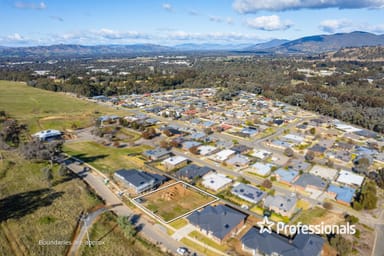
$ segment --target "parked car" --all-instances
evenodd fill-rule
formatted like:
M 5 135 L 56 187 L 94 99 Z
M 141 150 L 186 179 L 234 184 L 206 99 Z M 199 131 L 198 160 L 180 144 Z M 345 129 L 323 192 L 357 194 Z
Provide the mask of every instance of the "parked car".
M 176 252 L 180 255 L 187 255 L 189 252 L 187 248 L 183 247 L 178 247 L 180 248 L 177 248 Z

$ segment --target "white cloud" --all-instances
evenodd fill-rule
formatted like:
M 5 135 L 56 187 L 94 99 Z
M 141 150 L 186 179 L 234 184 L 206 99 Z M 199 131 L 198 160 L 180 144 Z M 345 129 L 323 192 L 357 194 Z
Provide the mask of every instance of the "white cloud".
M 209 20 L 213 22 L 217 22 L 220 23 L 224 20 L 220 17 L 216 16 L 209 16 Z
M 233 4 L 233 8 L 237 11 L 241 13 L 254 13 L 258 11 L 264 10 L 271 11 L 280 11 L 300 9 L 315 9 L 332 8 L 347 9 L 370 8 L 384 8 L 384 0 L 235 0 Z
M 248 19 L 246 20 L 246 24 L 250 27 L 255 29 L 268 31 L 285 30 L 289 28 L 293 25 L 291 21 L 285 20 L 287 21 L 281 21 L 279 16 L 275 15 L 270 15 L 272 16 L 263 16 L 257 17 L 253 19 Z
M 376 33 L 383 33 L 384 31 L 384 24 L 377 24 L 373 25 L 365 23 L 366 24 L 358 24 L 353 22 L 353 21 L 346 19 L 331 19 L 329 20 L 324 20 L 320 23 L 319 28 L 323 31 L 329 33 L 334 33 L 339 32 L 346 33 L 354 31 L 364 31 Z
M 168 11 L 173 11 L 173 8 L 171 4 L 169 3 L 164 3 L 163 5 L 162 3 L 162 8 Z
M 13 34 L 5 36 L 0 37 L 0 45 L 25 45 L 28 43 L 33 43 L 33 41 L 26 38 L 18 33 L 13 33 Z
M 47 7 L 47 6 L 44 2 L 36 3 L 31 2 L 17 1 L 19 2 L 15 2 L 14 7 L 15 7 L 19 9 L 46 9 Z
M 50 16 L 51 19 L 56 20 L 62 22 L 65 20 L 61 17 L 59 16 Z
M 178 41 L 185 41 L 208 42 L 216 42 L 220 43 L 237 42 L 259 41 L 264 39 L 259 36 L 254 34 L 247 34 L 231 32 L 222 32 L 200 33 L 193 33 L 182 31 L 175 31 L 173 32 L 169 32 L 166 36 L 166 38 L 171 40 Z
M 189 15 L 194 16 L 199 16 L 200 15 L 199 12 L 198 12 L 195 10 L 189 10 L 188 13 Z
M 344 32 L 344 30 L 348 30 L 352 29 L 353 30 L 351 21 L 346 19 L 332 19 L 330 20 L 325 20 L 320 23 L 320 26 L 319 26 L 322 31 L 330 33 L 340 32 Z
M 24 39 L 25 38 L 18 33 L 14 33 L 14 34 L 7 36 L 6 38 L 11 41 L 23 41 Z
M 227 17 L 226 19 L 226 23 L 230 25 L 234 24 L 234 19 L 230 17 Z

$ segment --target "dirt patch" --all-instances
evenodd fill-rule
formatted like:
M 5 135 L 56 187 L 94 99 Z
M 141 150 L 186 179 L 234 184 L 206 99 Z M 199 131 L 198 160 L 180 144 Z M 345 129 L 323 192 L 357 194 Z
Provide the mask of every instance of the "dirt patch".
M 216 199 L 211 196 L 195 190 L 187 185 L 183 183 L 178 183 L 165 189 L 161 189 L 153 193 L 141 197 L 142 202 L 143 201 L 142 205 L 155 214 L 161 217 L 165 221 L 169 221 L 173 219 L 197 208 L 215 200 Z

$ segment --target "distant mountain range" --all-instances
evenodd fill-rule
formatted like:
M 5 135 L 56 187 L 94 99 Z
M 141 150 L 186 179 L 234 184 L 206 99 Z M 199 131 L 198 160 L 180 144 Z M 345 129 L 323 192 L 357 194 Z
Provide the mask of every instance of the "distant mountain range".
M 195 44 L 185 44 L 177 45 L 172 47 L 153 44 L 115 45 L 99 45 L 95 46 L 73 45 L 57 45 L 45 46 L 23 47 L 0 47 L 0 56 L 5 57 L 50 57 L 73 56 L 119 55 L 131 55 L 155 53 L 161 53 L 205 51 L 221 51 L 250 52 L 272 54 L 316 54 L 339 50 L 348 47 L 377 46 L 384 46 L 384 35 L 378 35 L 366 32 L 357 31 L 349 33 L 340 33 L 328 35 L 317 35 L 305 37 L 290 41 L 277 39 L 262 43 L 256 44 Z

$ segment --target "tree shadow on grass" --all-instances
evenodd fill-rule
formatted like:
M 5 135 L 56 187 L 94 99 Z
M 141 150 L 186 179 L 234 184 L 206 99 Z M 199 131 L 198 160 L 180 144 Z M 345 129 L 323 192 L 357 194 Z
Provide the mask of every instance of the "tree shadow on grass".
M 101 241 L 111 233 L 118 227 L 118 224 L 115 224 L 112 228 L 103 235 L 98 239 L 97 240 L 97 241 Z
M 56 192 L 51 189 L 39 189 L 41 190 L 36 190 L 17 194 L 9 196 L 5 198 L 0 199 L 0 222 L 13 218 L 18 219 L 36 211 L 37 209 L 51 205 L 54 201 L 56 199 L 62 196 L 65 192 Z
M 87 154 L 81 153 L 79 154 L 74 155 L 72 156 L 83 161 L 87 163 L 90 163 L 95 161 L 99 159 L 103 159 L 109 156 L 108 154 L 103 154 L 92 156 L 88 156 Z
M 84 175 L 82 172 L 77 175 L 71 172 L 68 172 L 65 176 L 60 178 L 60 180 L 54 180 L 56 181 L 52 182 L 52 186 L 54 187 L 60 184 L 68 182 L 74 179 L 78 179 L 80 175 L 81 178 L 83 174 Z

